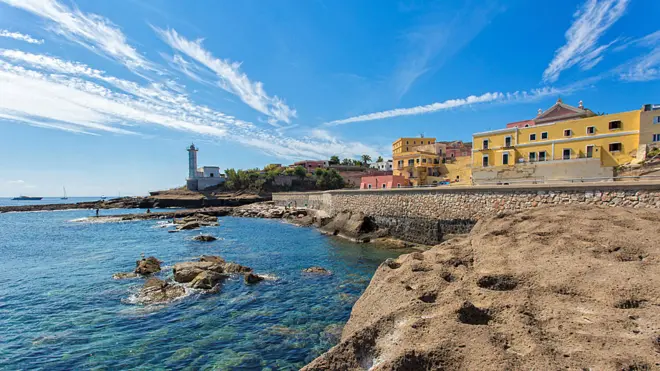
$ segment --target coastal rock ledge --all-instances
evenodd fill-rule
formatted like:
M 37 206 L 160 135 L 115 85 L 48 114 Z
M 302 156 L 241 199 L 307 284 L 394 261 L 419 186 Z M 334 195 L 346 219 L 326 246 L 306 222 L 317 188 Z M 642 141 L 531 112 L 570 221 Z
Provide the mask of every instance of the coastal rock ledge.
M 479 221 L 468 236 L 447 241 L 427 251 L 408 254 L 381 264 L 367 289 L 354 306 L 339 343 L 302 370 L 543 370 L 547 369 L 596 370 L 643 370 L 660 369 L 660 247 L 656 238 L 660 235 L 660 212 L 656 210 L 570 205 L 503 214 Z

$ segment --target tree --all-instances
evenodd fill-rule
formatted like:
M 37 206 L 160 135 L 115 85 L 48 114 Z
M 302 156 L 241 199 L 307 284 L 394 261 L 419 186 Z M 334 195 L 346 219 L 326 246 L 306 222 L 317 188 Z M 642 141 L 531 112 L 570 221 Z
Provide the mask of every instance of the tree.
M 338 156 L 331 156 L 330 161 L 329 159 L 329 164 L 332 165 L 338 165 L 340 162 L 340 160 Z
M 351 165 L 352 162 L 353 161 L 347 158 L 345 158 L 343 159 L 341 164 L 346 166 Z
M 307 176 L 307 172 L 305 168 L 301 166 L 297 166 L 294 170 L 294 175 L 295 175 L 303 179 Z
M 383 158 L 381 157 L 383 156 L 378 156 L 377 160 L 375 161 L 378 162 L 384 162 Z
M 316 177 L 316 184 L 317 188 L 324 189 L 335 189 L 344 188 L 345 184 L 343 177 L 334 169 L 324 170 L 326 169 L 317 169 L 315 173 Z
M 368 161 L 369 162 L 372 160 L 370 156 L 368 154 L 364 154 L 361 156 L 362 162 L 366 167 L 368 165 Z

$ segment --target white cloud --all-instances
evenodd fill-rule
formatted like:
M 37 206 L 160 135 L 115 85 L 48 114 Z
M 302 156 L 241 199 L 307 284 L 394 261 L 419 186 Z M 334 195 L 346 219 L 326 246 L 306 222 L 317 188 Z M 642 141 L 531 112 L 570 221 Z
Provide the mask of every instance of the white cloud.
M 385 119 L 396 117 L 425 114 L 478 104 L 497 102 L 525 102 L 540 99 L 544 97 L 549 96 L 569 93 L 581 88 L 587 83 L 587 80 L 562 88 L 546 87 L 529 91 L 518 91 L 506 93 L 498 92 L 491 92 L 483 94 L 479 96 L 472 95 L 465 98 L 453 99 L 427 105 L 389 110 L 346 118 L 325 123 L 326 126 L 334 126 L 352 123 Z
M 25 181 L 23 180 L 11 180 L 6 182 L 9 184 L 17 185 L 21 185 L 25 183 Z
M 77 9 L 71 9 L 55 0 L 0 0 L 10 5 L 30 12 L 54 23 L 52 30 L 68 39 L 81 45 L 93 52 L 111 57 L 119 61 L 131 69 L 141 68 L 152 69 L 151 64 L 128 43 L 126 38 L 119 28 L 107 19 L 95 14 L 86 14 Z
M 4 30 L 0 29 L 0 37 L 12 38 L 13 39 L 22 41 L 33 44 L 43 44 L 45 40 L 39 39 L 35 39 L 28 35 L 17 32 L 11 32 L 7 30 Z
M 635 58 L 628 62 L 618 67 L 614 71 L 622 81 L 639 82 L 660 79 L 660 30 L 639 38 L 632 40 L 618 48 L 619 51 L 630 47 L 637 47 L 650 49 L 650 51 L 642 54 L 640 57 Z
M 246 104 L 269 117 L 269 123 L 284 122 L 288 124 L 296 117 L 296 110 L 287 106 L 283 100 L 276 96 L 269 96 L 265 91 L 261 82 L 252 82 L 247 75 L 240 70 L 240 63 L 214 57 L 210 52 L 203 48 L 201 39 L 193 41 L 187 39 L 178 34 L 174 29 L 163 30 L 158 28 L 153 28 L 167 44 L 175 50 L 191 58 L 215 73 L 219 79 L 218 86 L 227 91 L 237 96 Z M 183 59 L 178 59 L 176 62 L 187 75 L 190 71 Z
M 592 68 L 602 60 L 602 55 L 605 51 L 614 41 L 604 45 L 598 45 L 598 41 L 604 34 L 624 13 L 630 0 L 588 0 L 574 15 L 574 21 L 565 34 L 566 43 L 556 51 L 553 59 L 543 73 L 543 81 L 548 82 L 555 82 L 563 71 L 572 67 L 577 64 L 584 70 L 588 70 Z

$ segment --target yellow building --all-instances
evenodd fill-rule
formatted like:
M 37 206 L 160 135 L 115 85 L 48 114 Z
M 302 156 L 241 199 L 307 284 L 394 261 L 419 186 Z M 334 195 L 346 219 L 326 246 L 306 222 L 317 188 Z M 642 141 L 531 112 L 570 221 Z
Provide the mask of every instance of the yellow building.
M 639 157 L 638 150 L 644 149 L 655 140 L 660 141 L 660 126 L 652 123 L 660 121 L 660 107 L 648 105 L 639 110 L 597 116 L 580 105 L 576 107 L 569 106 L 558 100 L 556 104 L 544 113 L 539 113 L 536 119 L 509 124 L 513 127 L 473 134 L 473 148 L 472 165 L 473 171 L 492 167 L 513 168 L 531 163 L 556 162 L 566 166 L 573 161 L 589 162 L 589 166 L 614 167 L 628 163 Z M 580 165 L 572 176 L 585 171 L 584 165 Z M 565 171 L 559 172 L 553 174 L 572 175 Z
M 393 175 L 398 176 L 404 176 L 413 186 L 432 184 L 429 177 L 437 177 L 441 176 L 440 169 L 442 165 L 442 158 L 446 145 L 440 143 L 436 143 L 436 138 L 431 138 L 417 137 L 415 138 L 400 138 L 394 142 L 392 146 L 393 160 Z

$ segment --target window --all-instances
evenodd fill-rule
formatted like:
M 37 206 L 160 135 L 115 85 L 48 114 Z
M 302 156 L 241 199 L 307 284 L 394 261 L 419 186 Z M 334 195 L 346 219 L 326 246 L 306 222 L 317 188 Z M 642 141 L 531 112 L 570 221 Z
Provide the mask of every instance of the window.
M 484 155 L 482 158 L 482 167 L 488 167 L 489 165 L 489 160 L 488 155 Z
M 546 152 L 544 151 L 542 151 L 538 153 L 538 160 L 539 162 L 544 161 L 546 161 Z
M 531 141 L 535 141 L 536 139 L 536 134 L 530 134 L 529 136 L 529 140 Z
M 609 130 L 618 130 L 622 128 L 622 122 L 619 120 L 615 120 L 617 121 L 611 121 L 609 124 Z
M 414 141 L 413 144 L 416 144 L 416 141 Z
M 505 136 L 505 147 L 511 147 L 511 144 L 512 140 L 511 136 L 507 136 L 506 138 Z
M 486 140 L 483 140 L 483 149 L 488 149 L 489 142 L 488 139 L 484 139 Z
M 423 158 L 422 161 L 422 163 L 426 163 L 427 162 L 426 158 Z
M 388 188 L 385 186 L 387 186 L 386 183 L 383 183 L 382 186 L 383 190 L 384 189 Z
M 564 130 L 564 136 L 566 137 L 570 137 L 572 135 L 572 131 L 571 129 L 568 129 Z
M 571 149 L 569 148 L 563 150 L 563 159 L 565 160 L 569 160 L 571 157 Z
M 609 151 L 612 152 L 620 152 L 622 149 L 622 144 L 620 143 L 610 143 L 609 146 Z
M 373 187 L 371 186 L 373 185 L 369 184 L 367 185 L 368 189 L 371 189 Z
M 595 126 L 590 126 L 586 128 L 586 133 L 589 134 L 595 134 L 596 130 Z
M 418 158 L 417 157 L 416 161 L 419 165 L 420 162 L 420 159 Z
M 589 158 L 593 158 L 594 145 L 588 145 L 586 148 L 586 157 Z
M 210 173 L 210 177 L 214 177 L 214 173 Z
M 537 160 L 537 153 L 535 152 L 530 152 L 529 155 L 529 161 L 532 162 L 536 162 Z
M 408 166 L 412 166 L 414 165 L 414 161 L 413 159 L 409 159 L 408 162 Z
M 655 116 L 653 119 L 653 124 L 660 124 L 660 116 Z
M 401 188 L 401 184 L 399 183 L 397 183 L 397 188 Z
M 652 141 L 655 142 L 660 142 L 660 134 L 653 134 L 653 138 Z
M 542 140 L 547 139 L 548 139 L 548 132 L 542 132 L 541 134 L 541 138 Z
M 503 165 L 508 165 L 509 161 L 509 154 L 507 153 L 503 153 L 502 162 Z
M 410 144 L 409 143 L 409 141 L 406 141 L 406 145 Z

